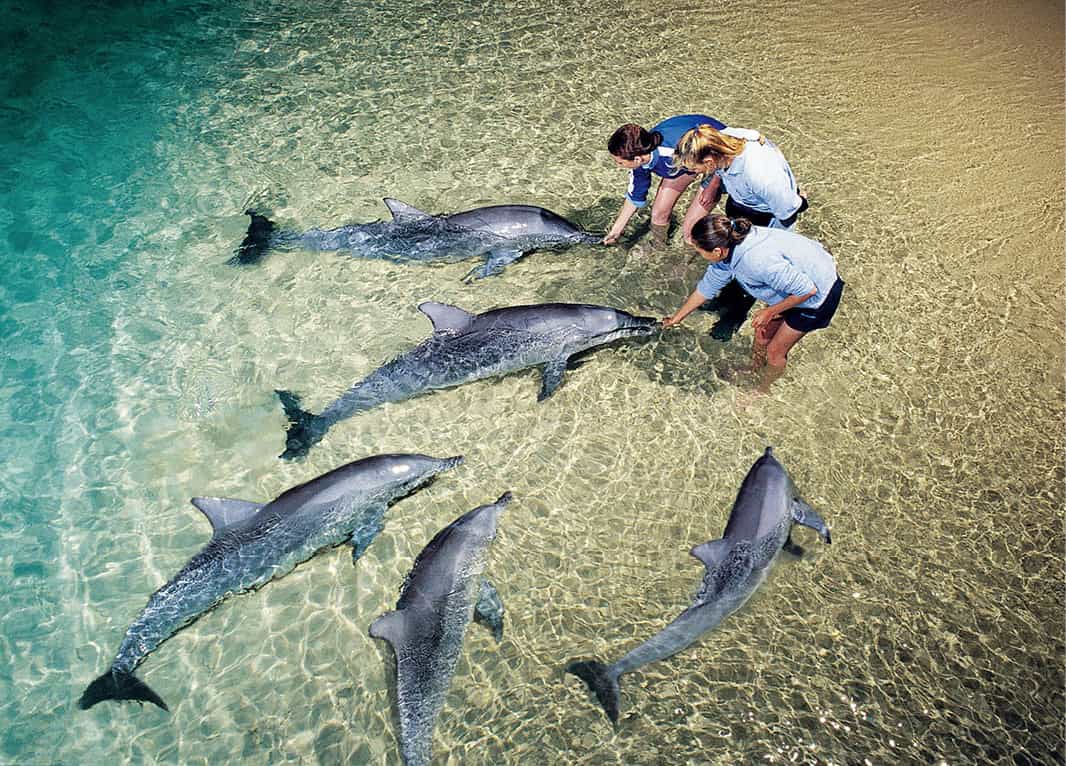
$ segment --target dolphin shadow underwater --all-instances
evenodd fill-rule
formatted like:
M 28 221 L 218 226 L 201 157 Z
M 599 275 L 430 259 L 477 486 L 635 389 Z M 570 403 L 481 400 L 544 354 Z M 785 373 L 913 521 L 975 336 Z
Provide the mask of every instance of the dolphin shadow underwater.
M 396 664 L 392 690 L 399 726 L 400 749 L 405 766 L 425 766 L 431 762 L 433 732 L 455 671 L 467 627 L 473 619 L 491 630 L 498 644 L 503 634 L 503 605 L 494 587 L 482 576 L 488 549 L 495 537 L 499 517 L 513 498 L 509 491 L 491 504 L 480 506 L 466 513 L 438 532 L 418 555 L 402 586 L 396 608 L 375 620 L 369 628 L 370 636 L 386 641 L 392 648 Z
M 538 402 L 549 398 L 560 386 L 569 361 L 576 356 L 625 338 L 650 336 L 659 331 L 659 320 L 636 316 L 614 308 L 583 304 L 550 303 L 500 308 L 475 315 L 451 305 L 425 301 L 417 307 L 432 321 L 434 333 L 420 344 L 369 374 L 317 414 L 302 409 L 300 397 L 290 391 L 276 390 L 289 422 L 283 459 L 301 458 L 339 421 L 388 402 L 402 401 L 432 390 L 443 389 L 536 366 L 542 367 L 542 382 Z
M 570 662 L 565 671 L 581 678 L 595 695 L 612 723 L 617 723 L 620 706 L 620 677 L 638 668 L 669 657 L 690 646 L 704 633 L 713 629 L 745 603 L 762 584 L 782 550 L 800 556 L 804 551 L 790 540 L 792 527 L 797 524 L 814 529 L 827 544 L 831 542 L 830 531 L 824 520 L 801 498 L 786 470 L 768 448 L 745 476 L 721 538 L 702 543 L 691 550 L 691 554 L 705 565 L 703 581 L 692 605 L 658 633 L 611 664 L 589 659 Z
M 86 687 L 78 706 L 86 710 L 107 699 L 145 701 L 169 710 L 160 696 L 133 674 L 135 670 L 161 643 L 230 596 L 252 590 L 284 575 L 322 549 L 350 542 L 354 562 L 364 553 L 383 528 L 385 511 L 394 503 L 429 483 L 436 475 L 462 463 L 462 457 L 436 458 L 418 454 L 383 454 L 352 462 L 290 489 L 266 504 L 215 497 L 194 497 L 191 502 L 206 515 L 214 528 L 212 539 L 176 575 L 153 594 L 137 619 L 129 626 L 110 668 Z
M 469 271 L 464 280 L 469 281 L 499 274 L 510 264 L 536 250 L 559 249 L 578 243 L 595 244 L 602 241 L 602 235 L 585 231 L 548 209 L 528 205 L 494 205 L 452 214 L 435 216 L 394 199 L 384 198 L 393 220 L 347 225 L 331 229 L 313 229 L 303 232 L 280 230 L 272 220 L 254 210 L 245 211 L 251 220 L 244 239 L 227 263 L 234 265 L 256 264 L 272 249 L 302 249 L 314 251 L 346 251 L 355 257 L 390 260 L 398 262 L 455 262 L 479 257 L 485 262 Z

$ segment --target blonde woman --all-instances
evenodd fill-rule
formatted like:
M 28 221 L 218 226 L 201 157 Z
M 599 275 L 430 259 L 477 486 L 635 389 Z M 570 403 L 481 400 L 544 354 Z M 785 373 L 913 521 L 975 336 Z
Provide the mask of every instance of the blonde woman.
M 734 279 L 748 292 L 768 304 L 751 319 L 755 334 L 751 369 L 761 374 L 757 389 L 763 394 L 784 371 L 789 351 L 808 333 L 828 326 L 837 309 L 844 285 L 831 254 L 818 242 L 789 231 L 754 226 L 749 219 L 710 215 L 696 222 L 691 231 L 692 245 L 710 264 L 696 288 L 674 314 L 663 319 L 663 328 L 675 327 L 706 301 L 713 298 Z
M 807 208 L 807 200 L 800 192 L 788 162 L 776 146 L 756 131 L 740 128 L 719 129 L 709 125 L 700 125 L 687 132 L 678 140 L 674 155 L 675 166 L 706 175 L 703 187 L 686 216 L 684 231 L 689 232 L 696 220 L 706 216 L 717 203 L 723 191 L 728 195 L 725 212 L 731 218 L 744 217 L 756 225 L 791 230 L 798 216 Z

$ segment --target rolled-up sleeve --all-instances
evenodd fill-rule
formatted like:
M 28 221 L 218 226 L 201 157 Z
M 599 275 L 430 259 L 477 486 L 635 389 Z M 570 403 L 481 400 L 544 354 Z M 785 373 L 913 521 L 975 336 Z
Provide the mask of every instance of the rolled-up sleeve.
M 651 172 L 643 167 L 638 167 L 630 171 L 630 181 L 628 190 L 626 195 L 626 199 L 639 209 L 645 206 L 649 189 L 651 184 Z
M 730 271 L 712 264 L 708 267 L 696 288 L 699 293 L 706 299 L 713 299 L 721 290 L 727 284 L 731 281 L 732 275 Z

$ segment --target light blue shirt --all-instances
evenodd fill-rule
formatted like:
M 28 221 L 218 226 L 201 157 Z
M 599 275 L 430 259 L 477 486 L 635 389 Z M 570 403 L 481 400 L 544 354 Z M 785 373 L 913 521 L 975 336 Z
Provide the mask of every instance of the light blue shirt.
M 745 129 L 728 128 L 723 130 L 724 134 L 745 139 L 746 145 L 742 152 L 735 157 L 728 168 L 716 171 L 726 192 L 735 202 L 755 210 L 772 214 L 779 222 L 788 219 L 798 210 L 802 203 L 797 184 L 787 161 L 779 149 L 767 139 L 759 144 L 757 132 Z
M 723 287 L 735 278 L 748 293 L 769 305 L 774 305 L 792 296 L 804 295 L 815 289 L 815 294 L 797 306 L 803 308 L 816 308 L 820 306 L 837 280 L 835 261 L 819 242 L 789 231 L 755 226 L 735 248 L 729 260 L 710 264 L 696 290 L 707 299 L 714 298 Z

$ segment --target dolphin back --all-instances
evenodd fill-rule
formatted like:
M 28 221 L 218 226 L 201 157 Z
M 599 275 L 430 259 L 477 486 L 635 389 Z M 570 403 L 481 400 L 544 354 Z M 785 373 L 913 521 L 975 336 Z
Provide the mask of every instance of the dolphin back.
M 369 630 L 370 636 L 387 641 L 393 648 L 396 661 L 396 699 L 400 730 L 400 749 L 406 766 L 427 765 L 431 762 L 433 731 L 454 673 L 466 630 L 473 617 L 477 592 L 485 593 L 479 586 L 487 549 L 495 537 L 498 517 L 513 496 L 506 492 L 494 503 L 469 511 L 438 532 L 419 554 L 402 586 L 396 610 L 383 615 L 372 623 Z
M 450 224 L 469 230 L 485 232 L 509 239 L 522 237 L 543 238 L 548 241 L 599 241 L 599 237 L 581 229 L 565 218 L 545 208 L 528 205 L 494 205 L 446 216 Z

